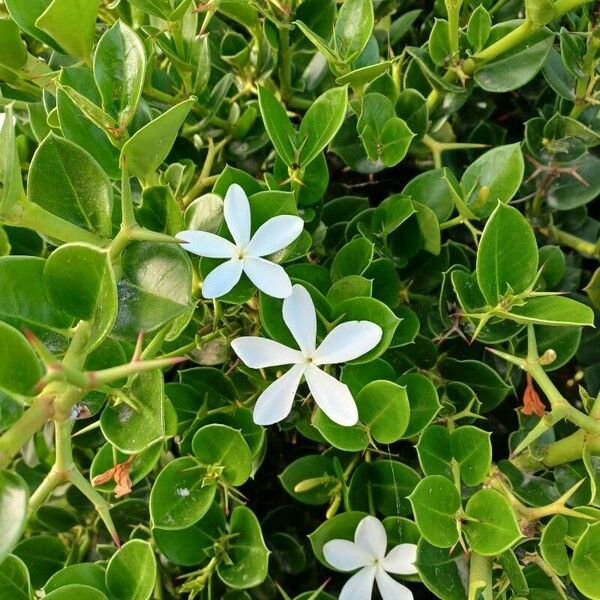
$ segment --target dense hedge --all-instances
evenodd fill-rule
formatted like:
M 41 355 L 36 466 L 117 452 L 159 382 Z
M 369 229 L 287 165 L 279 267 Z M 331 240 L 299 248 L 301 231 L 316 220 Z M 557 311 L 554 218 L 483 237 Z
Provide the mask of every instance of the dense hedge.
M 0 596 L 1 600 L 166 600 L 170 598 L 344 600 L 434 598 L 456 600 L 600 598 L 600 357 L 594 318 L 600 308 L 600 223 L 589 208 L 600 192 L 599 36 L 597 5 L 585 0 L 343 0 L 91 0 L 2 0 L 0 11 Z

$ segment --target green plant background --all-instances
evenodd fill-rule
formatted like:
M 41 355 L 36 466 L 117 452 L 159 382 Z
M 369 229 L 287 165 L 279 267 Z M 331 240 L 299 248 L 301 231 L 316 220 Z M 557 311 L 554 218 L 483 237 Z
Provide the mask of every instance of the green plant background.
M 585 0 L 451 0 L 431 2 L 382 0 L 151 0 L 4 0 L 0 2 L 0 534 L 0 599 L 29 600 L 41 589 L 48 599 L 133 600 L 191 598 L 328 600 L 337 597 L 345 578 L 329 569 L 321 550 L 329 539 L 350 538 L 366 513 L 382 519 L 390 544 L 417 543 L 417 574 L 404 581 L 417 596 L 455 600 L 600 598 L 600 357 L 594 320 L 600 307 L 600 226 L 591 205 L 600 192 L 597 5 Z M 306 224 L 298 240 L 272 258 L 311 294 L 318 312 L 320 340 L 339 321 L 365 319 L 381 325 L 384 338 L 369 354 L 334 371 L 356 398 L 361 423 L 341 428 L 317 410 L 302 386 L 290 418 L 268 430 L 253 423 L 251 407 L 279 371 L 249 369 L 235 359 L 229 342 L 240 335 L 259 335 L 290 344 L 279 301 L 258 292 L 246 278 L 216 302 L 202 299 L 201 282 L 217 262 L 186 254 L 174 236 L 185 228 L 225 234 L 222 199 L 233 182 L 249 194 L 254 229 L 276 214 L 298 214 Z

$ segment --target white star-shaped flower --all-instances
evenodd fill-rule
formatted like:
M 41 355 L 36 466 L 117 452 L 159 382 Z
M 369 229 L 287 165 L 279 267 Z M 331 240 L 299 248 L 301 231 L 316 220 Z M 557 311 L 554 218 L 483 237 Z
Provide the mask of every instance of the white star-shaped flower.
M 346 572 L 359 570 L 345 583 L 338 600 L 366 600 L 371 598 L 375 580 L 383 600 L 413 600 L 413 594 L 409 589 L 391 577 L 389 573 L 401 575 L 409 575 L 418 573 L 414 565 L 416 558 L 416 545 L 408 543 L 397 545 L 386 555 L 387 537 L 383 524 L 374 516 L 367 516 L 361 520 L 356 530 L 354 541 L 339 539 L 329 541 L 323 547 L 323 554 L 328 563 L 336 569 Z
M 381 339 L 383 333 L 380 326 L 369 321 L 350 321 L 339 324 L 327 335 L 320 345 L 316 347 L 317 324 L 315 307 L 307 290 L 302 285 L 294 285 L 291 294 L 283 300 L 283 318 L 301 350 L 290 348 L 278 342 L 260 337 L 241 337 L 233 340 L 231 345 L 238 356 L 248 367 L 257 369 L 285 365 L 293 365 L 286 373 L 272 383 L 259 397 L 254 409 L 254 421 L 261 425 L 269 425 L 279 422 L 289 415 L 298 386 L 304 376 L 312 395 L 320 409 L 333 421 L 345 427 L 358 423 L 358 413 L 356 404 L 347 386 L 323 370 L 319 366 L 345 362 L 360 357 L 375 347 Z
M 205 298 L 217 298 L 229 292 L 239 282 L 243 271 L 258 289 L 273 297 L 283 298 L 291 294 L 291 282 L 283 267 L 264 258 L 288 246 L 299 236 L 303 228 L 303 221 L 300 217 L 291 215 L 279 215 L 268 220 L 251 237 L 251 215 L 249 202 L 246 193 L 238 184 L 232 184 L 227 191 L 224 202 L 224 219 L 235 243 L 215 234 L 203 231 L 182 231 L 176 235 L 183 242 L 182 247 L 191 252 L 200 256 L 228 260 L 212 270 L 204 280 L 202 286 L 202 293 Z

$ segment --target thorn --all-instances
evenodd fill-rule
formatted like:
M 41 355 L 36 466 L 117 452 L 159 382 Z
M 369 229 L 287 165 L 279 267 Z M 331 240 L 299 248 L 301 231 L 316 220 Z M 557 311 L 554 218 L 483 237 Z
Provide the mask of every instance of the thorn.
M 137 337 L 136 344 L 131 360 L 132 364 L 140 361 L 143 349 L 144 334 L 144 330 L 140 330 Z

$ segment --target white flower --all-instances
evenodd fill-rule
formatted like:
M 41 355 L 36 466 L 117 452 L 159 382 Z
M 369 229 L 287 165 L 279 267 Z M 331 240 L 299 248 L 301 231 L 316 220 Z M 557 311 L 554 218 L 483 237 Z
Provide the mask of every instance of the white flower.
M 416 545 L 407 543 L 396 545 L 386 556 L 387 536 L 381 521 L 372 516 L 367 516 L 361 520 L 356 530 L 354 542 L 342 539 L 331 540 L 324 545 L 323 554 L 328 563 L 336 569 L 347 572 L 360 569 L 345 583 L 338 600 L 366 600 L 371 598 L 374 581 L 376 581 L 382 600 L 413 600 L 413 594 L 409 589 L 392 578 L 388 573 L 403 575 L 409 575 L 417 573 L 414 563 L 416 559 Z
M 294 285 L 291 294 L 283 301 L 283 318 L 301 350 L 293 349 L 273 340 L 259 337 L 241 337 L 232 341 L 232 347 L 241 360 L 249 367 L 257 369 L 292 364 L 291 368 L 264 391 L 258 399 L 254 409 L 254 421 L 261 425 L 269 425 L 283 420 L 290 413 L 296 392 L 303 376 L 317 405 L 331 419 L 340 425 L 349 426 L 356 424 L 358 420 L 357 407 L 348 387 L 318 367 L 322 365 L 335 364 L 355 359 L 365 354 L 378 344 L 383 334 L 381 327 L 369 321 L 351 321 L 338 324 L 316 349 L 316 337 L 317 327 L 315 307 L 307 290 L 302 285 Z
M 303 228 L 303 221 L 300 217 L 291 215 L 279 215 L 270 219 L 260 226 L 252 238 L 250 206 L 246 194 L 238 184 L 232 184 L 227 191 L 224 203 L 224 219 L 235 243 L 214 234 L 203 231 L 182 231 L 176 236 L 184 242 L 182 246 L 188 251 L 204 257 L 224 259 L 229 259 L 211 271 L 203 281 L 202 293 L 205 298 L 216 298 L 228 292 L 238 283 L 243 271 L 258 289 L 271 296 L 283 298 L 291 293 L 291 281 L 282 266 L 262 258 L 286 247 L 299 236 Z

